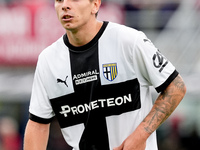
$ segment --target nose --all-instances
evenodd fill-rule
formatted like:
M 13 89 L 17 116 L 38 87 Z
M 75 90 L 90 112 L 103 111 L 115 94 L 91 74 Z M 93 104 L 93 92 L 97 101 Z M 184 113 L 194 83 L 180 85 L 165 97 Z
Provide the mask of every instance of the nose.
M 62 10 L 67 11 L 65 10 L 70 10 L 70 7 L 62 7 Z
M 69 5 L 69 0 L 63 0 L 62 10 L 67 11 L 65 10 L 70 10 L 71 8 L 70 3 Z

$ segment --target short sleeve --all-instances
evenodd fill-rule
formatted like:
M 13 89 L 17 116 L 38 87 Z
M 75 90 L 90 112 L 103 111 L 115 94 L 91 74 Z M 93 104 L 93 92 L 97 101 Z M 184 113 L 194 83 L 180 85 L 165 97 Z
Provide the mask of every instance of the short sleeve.
M 136 74 L 142 86 L 154 86 L 158 93 L 159 92 L 163 91 L 174 79 L 178 74 L 178 73 L 175 68 L 169 60 L 162 54 L 146 36 L 143 32 L 139 32 L 139 35 L 134 47 L 133 56 L 134 66 Z
M 35 73 L 34 78 L 33 84 L 31 97 L 29 111 L 30 115 L 30 119 L 36 122 L 43 123 L 50 123 L 54 115 L 49 99 L 43 83 L 44 74 L 43 76 L 44 63 L 44 59 L 43 61 L 39 56 L 39 58 L 36 69 Z

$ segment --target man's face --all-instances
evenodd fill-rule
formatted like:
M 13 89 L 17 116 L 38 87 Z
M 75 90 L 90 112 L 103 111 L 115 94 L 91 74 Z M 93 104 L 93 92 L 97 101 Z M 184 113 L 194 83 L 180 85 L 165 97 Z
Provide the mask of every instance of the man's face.
M 58 18 L 61 23 L 66 30 L 75 31 L 82 27 L 86 24 L 92 19 L 94 19 L 95 15 L 95 10 L 96 12 L 97 7 L 95 3 L 95 0 L 91 2 L 90 0 L 55 0 L 55 9 L 57 13 Z

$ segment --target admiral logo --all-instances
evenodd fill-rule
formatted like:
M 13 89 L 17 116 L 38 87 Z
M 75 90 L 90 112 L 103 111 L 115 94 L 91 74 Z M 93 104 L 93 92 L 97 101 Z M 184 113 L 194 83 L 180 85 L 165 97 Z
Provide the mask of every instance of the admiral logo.
M 83 84 L 85 83 L 94 81 L 98 79 L 97 75 L 99 74 L 97 70 L 92 70 L 94 71 L 89 71 L 84 73 L 78 74 L 73 76 L 73 80 L 75 80 L 75 83 L 76 85 Z
M 106 79 L 110 81 L 112 81 L 116 78 L 118 74 L 117 65 L 116 63 L 113 63 L 109 64 L 103 64 L 103 74 Z
M 131 94 L 127 94 L 129 95 L 120 96 L 122 97 L 112 98 L 104 99 L 100 99 L 93 101 L 91 101 L 88 105 L 88 103 L 77 105 L 79 106 L 72 106 L 72 107 L 68 105 L 61 106 L 61 109 L 60 114 L 64 115 L 64 117 L 68 117 L 68 115 L 69 113 L 73 115 L 77 115 L 80 114 L 85 113 L 92 110 L 101 108 L 110 107 L 120 106 L 127 103 L 131 103 L 132 101 Z

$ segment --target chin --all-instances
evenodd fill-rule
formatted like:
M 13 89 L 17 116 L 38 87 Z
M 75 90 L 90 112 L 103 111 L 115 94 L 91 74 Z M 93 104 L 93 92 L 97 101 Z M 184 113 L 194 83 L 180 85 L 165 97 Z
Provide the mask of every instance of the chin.
M 62 25 L 64 26 L 63 27 L 67 30 L 71 29 L 72 28 L 73 28 L 71 24 L 70 23 L 66 23 Z
M 72 32 L 76 30 L 77 29 L 71 26 L 63 26 L 66 31 L 72 31 Z

